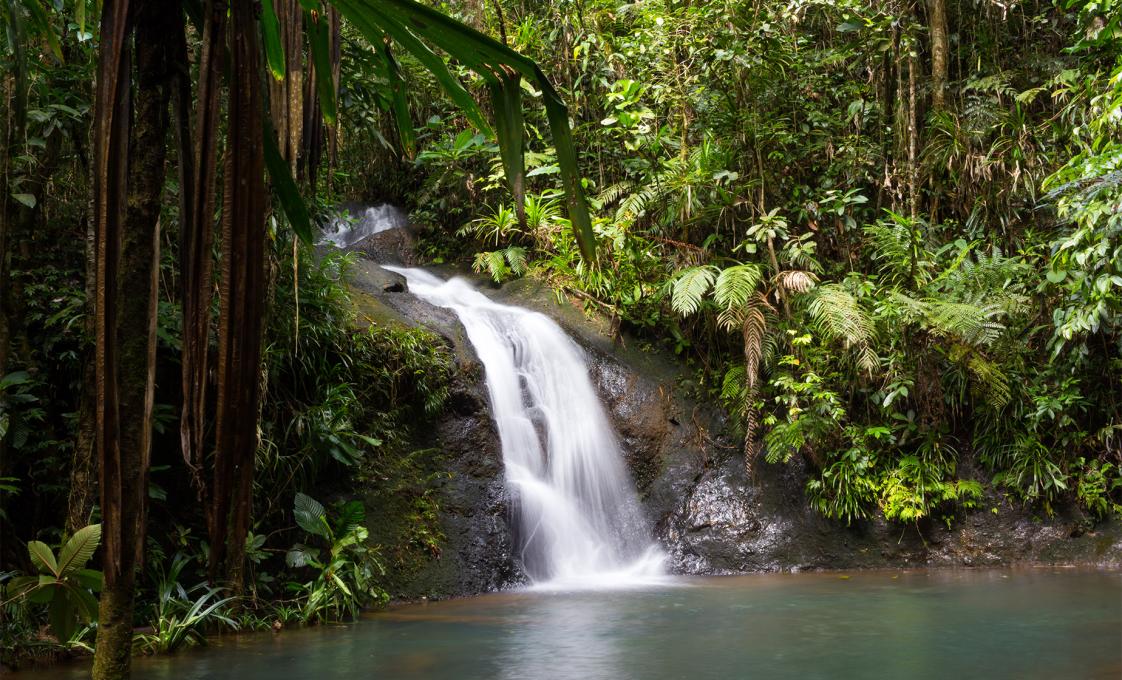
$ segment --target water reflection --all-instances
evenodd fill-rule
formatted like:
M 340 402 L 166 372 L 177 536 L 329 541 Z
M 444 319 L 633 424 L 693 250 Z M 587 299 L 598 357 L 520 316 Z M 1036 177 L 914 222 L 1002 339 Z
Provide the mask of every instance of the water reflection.
M 223 639 L 211 649 L 137 662 L 135 678 L 148 679 L 282 680 L 316 678 L 534 679 L 807 678 L 1122 678 L 1122 577 L 1117 572 L 1021 570 L 984 572 L 881 572 L 841 574 L 766 575 L 688 580 L 692 587 L 666 587 L 617 591 L 560 593 L 524 591 L 392 609 L 353 625 Z M 84 667 L 37 675 L 17 674 L 12 678 L 83 677 Z

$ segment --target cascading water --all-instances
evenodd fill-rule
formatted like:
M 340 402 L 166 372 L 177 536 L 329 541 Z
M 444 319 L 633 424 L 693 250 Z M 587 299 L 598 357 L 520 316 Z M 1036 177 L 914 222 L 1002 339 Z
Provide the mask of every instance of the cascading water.
M 661 575 L 663 554 L 652 542 L 624 465 L 617 440 L 591 381 L 584 352 L 547 316 L 526 309 L 494 303 L 463 279 L 454 278 L 446 282 L 421 269 L 385 267 L 406 277 L 412 293 L 432 304 L 455 311 L 484 366 L 492 409 L 502 446 L 507 485 L 515 505 L 518 542 L 525 571 L 535 584 L 569 587 L 633 584 Z
M 348 211 L 342 210 L 330 219 L 323 231 L 322 241 L 343 248 L 351 246 L 374 234 L 389 230 L 406 226 L 408 222 L 408 215 L 390 203 L 366 207 L 360 214 L 355 215 Z

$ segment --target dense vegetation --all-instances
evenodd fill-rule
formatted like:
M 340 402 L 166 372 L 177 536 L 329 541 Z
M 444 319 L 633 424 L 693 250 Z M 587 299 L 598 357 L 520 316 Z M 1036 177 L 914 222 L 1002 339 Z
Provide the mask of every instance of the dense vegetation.
M 611 318 L 621 337 L 678 354 L 697 374 L 683 389 L 727 407 L 748 468 L 803 462 L 808 503 L 841 525 L 878 517 L 904 524 L 947 521 L 993 492 L 1046 516 L 1061 506 L 1081 508 L 1090 523 L 1119 511 L 1122 499 L 1122 9 L 1112 0 L 743 1 L 452 0 L 437 9 L 498 42 L 428 15 L 405 28 L 411 2 L 186 0 L 162 14 L 145 2 L 13 0 L 0 7 L 4 28 L 0 221 L 0 644 L 6 665 L 93 646 L 96 630 L 122 629 L 125 664 L 98 665 L 100 678 L 127 674 L 127 651 L 159 653 L 202 641 L 205 631 L 341 618 L 384 599 L 385 546 L 370 545 L 358 492 L 374 477 L 416 511 L 405 549 L 438 550 L 421 433 L 442 408 L 453 375 L 450 353 L 427 333 L 360 320 L 345 285 L 348 257 L 314 249 L 307 220 L 339 200 L 388 200 L 409 206 L 429 260 L 465 264 L 496 280 L 536 276 Z
M 503 190 L 493 148 L 469 130 L 429 92 L 415 92 L 427 139 L 416 156 L 420 184 L 402 184 L 400 166 L 362 163 L 353 171 L 414 206 L 415 219 L 434 225 L 431 253 L 441 258 L 467 257 L 497 281 L 532 274 L 564 288 L 644 340 L 671 348 L 697 367 L 699 397 L 719 396 L 740 425 L 747 465 L 803 459 L 813 472 L 805 490 L 813 508 L 846 522 L 877 516 L 900 522 L 949 517 L 979 504 L 985 484 L 1048 515 L 1058 503 L 1077 502 L 1094 518 L 1114 513 L 1122 496 L 1122 333 L 1122 192 L 1120 186 L 1122 104 L 1121 11 L 1112 2 L 807 2 L 505 3 L 460 8 L 463 18 L 506 37 L 513 46 L 536 59 L 568 95 L 602 256 L 599 269 L 582 264 L 558 210 L 549 141 L 531 135 L 530 186 L 522 217 Z M 350 131 L 352 144 L 375 143 L 364 123 Z

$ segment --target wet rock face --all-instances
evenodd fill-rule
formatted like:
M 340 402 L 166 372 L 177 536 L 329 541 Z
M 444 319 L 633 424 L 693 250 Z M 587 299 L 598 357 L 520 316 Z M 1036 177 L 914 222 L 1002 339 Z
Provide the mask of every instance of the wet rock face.
M 443 418 L 436 429 L 433 445 L 444 453 L 449 474 L 441 482 L 439 503 L 442 529 L 445 539 L 439 558 L 431 561 L 414 582 L 414 593 L 402 593 L 414 597 L 419 595 L 434 596 L 489 592 L 519 584 L 523 579 L 514 561 L 513 542 L 509 524 L 509 505 L 504 483 L 501 451 L 484 390 L 480 389 L 479 366 L 462 366 Z

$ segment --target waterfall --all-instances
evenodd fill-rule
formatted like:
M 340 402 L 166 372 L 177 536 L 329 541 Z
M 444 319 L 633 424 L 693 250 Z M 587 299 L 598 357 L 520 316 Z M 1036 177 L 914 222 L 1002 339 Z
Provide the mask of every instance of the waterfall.
M 372 235 L 385 231 L 406 226 L 408 222 L 407 214 L 389 203 L 366 207 L 358 216 L 347 210 L 341 210 L 331 217 L 323 231 L 321 241 L 325 243 L 331 243 L 340 248 L 349 247 Z
M 555 323 L 544 314 L 493 302 L 461 278 L 444 281 L 421 269 L 385 267 L 406 277 L 411 292 L 429 303 L 455 311 L 485 369 L 489 397 L 502 448 L 506 479 L 516 517 L 515 532 L 524 571 L 535 584 L 569 587 L 634 584 L 661 575 L 663 554 L 652 542 L 614 432 L 590 378 L 585 352 Z

